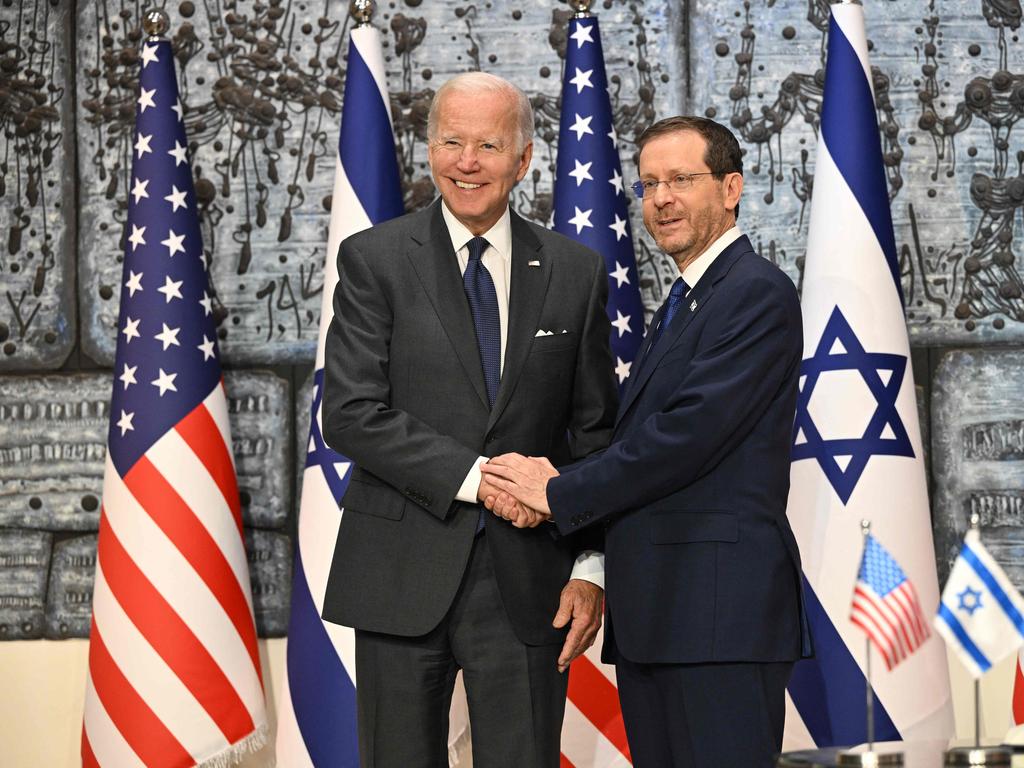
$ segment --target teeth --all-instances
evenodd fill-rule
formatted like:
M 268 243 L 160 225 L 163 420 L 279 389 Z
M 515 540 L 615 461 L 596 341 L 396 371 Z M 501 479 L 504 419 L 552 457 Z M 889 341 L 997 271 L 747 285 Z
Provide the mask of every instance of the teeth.
M 471 190 L 479 188 L 482 185 L 478 184 L 475 184 L 454 180 L 456 186 L 462 189 Z

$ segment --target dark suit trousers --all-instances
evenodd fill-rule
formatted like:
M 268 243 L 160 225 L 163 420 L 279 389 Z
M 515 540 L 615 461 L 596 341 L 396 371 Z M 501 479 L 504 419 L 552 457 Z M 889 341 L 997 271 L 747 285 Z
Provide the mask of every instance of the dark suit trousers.
M 474 768 L 558 768 L 559 744 L 568 678 L 556 670 L 561 645 L 526 646 L 516 637 L 501 601 L 486 535 L 477 536 L 459 591 L 441 624 L 425 636 L 411 638 L 356 631 L 356 667 L 360 761 L 362 768 L 447 768 L 448 715 L 457 670 L 462 668 L 469 706 Z
M 781 747 L 785 712 L 785 691 L 792 669 L 792 663 L 667 664 L 638 664 L 625 659 L 619 652 L 616 667 L 617 683 L 630 750 L 635 768 L 771 768 Z

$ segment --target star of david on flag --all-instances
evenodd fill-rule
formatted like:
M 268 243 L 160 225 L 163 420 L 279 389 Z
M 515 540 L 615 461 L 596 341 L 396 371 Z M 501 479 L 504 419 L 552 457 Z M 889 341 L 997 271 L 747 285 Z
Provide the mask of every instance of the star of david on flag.
M 1024 643 L 1024 601 L 1003 570 L 982 544 L 978 530 L 972 528 L 966 534 L 964 542 L 948 578 L 934 622 L 936 627 L 973 677 L 978 678 L 1005 657 L 1017 651 Z
M 628 213 L 627 201 L 618 152 L 597 17 L 570 19 L 565 66 L 553 212 L 553 229 L 595 250 L 603 256 L 609 278 L 607 313 L 612 325 L 611 346 L 616 365 L 615 370 L 621 392 L 642 340 L 645 321 Z
M 228 415 L 186 137 L 170 42 L 151 38 L 143 42 L 127 218 L 110 425 L 99 534 L 81 748 L 82 766 L 158 766 L 225 765 L 262 746 L 267 727 L 257 640 Z
M 848 502 L 871 456 L 899 456 L 913 458 L 915 454 L 905 427 L 896 407 L 896 399 L 901 389 L 907 362 L 906 355 L 867 352 L 839 309 L 835 306 L 813 355 L 801 363 L 801 387 L 797 402 L 792 453 L 792 460 L 815 459 L 844 505 Z M 850 370 L 863 380 L 870 394 L 873 410 L 862 432 L 852 437 L 825 438 L 814 420 L 809 404 L 816 393 L 824 400 L 828 396 L 821 391 L 827 387 L 827 373 Z M 826 409 L 823 417 L 838 420 L 834 409 Z M 835 406 L 840 409 L 843 405 L 836 401 Z
M 805 347 L 793 436 L 788 515 L 800 549 L 804 574 L 804 603 L 815 648 L 815 658 L 796 663 L 788 689 L 784 750 L 864 743 L 867 736 L 863 705 L 866 689 L 863 630 L 851 612 L 851 599 L 860 569 L 863 519 L 870 522 L 872 535 L 888 544 L 906 584 L 913 584 L 919 609 L 929 616 L 939 601 L 926 477 L 897 255 L 872 84 L 863 5 L 831 4 L 826 67 L 801 302 Z M 953 727 L 946 653 L 937 633 L 913 633 L 916 622 L 897 622 L 894 604 L 892 622 L 877 630 L 886 636 L 887 668 L 873 673 L 875 735 L 878 740 L 946 739 Z M 874 585 L 881 612 L 902 590 L 887 578 Z

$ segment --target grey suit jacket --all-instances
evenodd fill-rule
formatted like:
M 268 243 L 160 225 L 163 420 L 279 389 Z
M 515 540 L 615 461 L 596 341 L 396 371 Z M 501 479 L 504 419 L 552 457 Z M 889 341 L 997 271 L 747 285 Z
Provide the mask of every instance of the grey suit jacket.
M 348 237 L 340 246 L 333 321 L 326 342 L 323 434 L 328 444 L 354 461 L 322 614 L 326 620 L 370 631 L 407 636 L 423 635 L 439 624 L 455 597 L 474 538 L 479 508 L 454 499 L 476 458 L 510 452 L 549 457 L 556 466 L 584 457 L 608 445 L 617 402 L 605 309 L 607 282 L 603 260 L 595 252 L 511 214 L 512 255 L 509 315 L 504 366 L 496 403 L 489 409 L 473 322 L 458 264 L 438 201 L 428 208 Z M 523 531 L 492 515 L 486 515 L 486 542 L 491 549 L 502 599 L 519 639 L 529 644 L 561 643 L 565 634 L 550 625 L 578 550 L 599 543 L 559 537 L 550 524 Z M 535 336 L 539 329 L 556 331 L 553 335 Z

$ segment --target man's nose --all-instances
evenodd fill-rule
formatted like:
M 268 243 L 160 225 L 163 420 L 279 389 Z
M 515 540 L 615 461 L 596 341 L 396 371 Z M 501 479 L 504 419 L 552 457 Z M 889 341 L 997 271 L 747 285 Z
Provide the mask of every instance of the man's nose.
M 458 160 L 458 168 L 463 171 L 472 171 L 478 166 L 478 156 L 476 148 L 468 144 L 462 147 Z
M 662 182 L 657 184 L 651 193 L 652 201 L 656 207 L 661 208 L 674 201 L 674 197 L 667 183 Z

